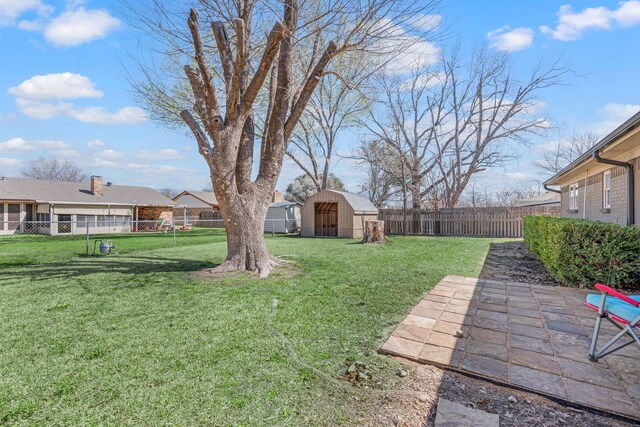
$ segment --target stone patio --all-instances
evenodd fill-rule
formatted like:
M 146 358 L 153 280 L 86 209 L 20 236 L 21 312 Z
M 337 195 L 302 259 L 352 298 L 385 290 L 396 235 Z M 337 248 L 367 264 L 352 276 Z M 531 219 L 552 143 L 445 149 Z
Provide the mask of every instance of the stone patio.
M 587 357 L 596 314 L 584 306 L 587 290 L 544 286 L 452 276 L 447 276 L 417 305 L 395 329 L 379 350 L 382 353 L 470 373 L 539 393 L 640 420 L 640 352 L 637 346 L 630 346 L 592 364 Z M 618 332 L 613 325 L 604 321 L 599 346 Z M 455 336 L 460 329 L 464 337 Z

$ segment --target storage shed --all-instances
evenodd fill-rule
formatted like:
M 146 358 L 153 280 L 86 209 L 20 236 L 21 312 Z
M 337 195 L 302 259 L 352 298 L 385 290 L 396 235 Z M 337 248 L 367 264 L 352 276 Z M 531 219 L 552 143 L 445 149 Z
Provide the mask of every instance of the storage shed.
M 301 204 L 294 202 L 283 201 L 281 202 L 271 203 L 268 209 L 265 221 L 264 228 L 265 233 L 294 233 L 299 230 L 301 219 Z
M 359 195 L 333 190 L 323 190 L 309 197 L 302 209 L 301 216 L 302 226 L 301 233 L 302 237 L 329 237 L 362 238 L 365 220 L 378 220 L 378 210 L 368 198 Z

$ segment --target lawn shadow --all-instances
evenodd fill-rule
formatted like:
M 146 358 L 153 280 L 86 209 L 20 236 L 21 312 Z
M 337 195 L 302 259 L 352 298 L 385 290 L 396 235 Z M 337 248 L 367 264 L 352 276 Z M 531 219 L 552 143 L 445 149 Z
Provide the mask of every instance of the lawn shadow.
M 4 268 L 0 273 L 0 285 L 5 285 L 35 281 L 43 281 L 57 279 L 67 279 L 83 277 L 96 274 L 141 274 L 175 272 L 191 272 L 207 268 L 212 268 L 218 265 L 210 262 L 190 259 L 183 259 L 143 256 L 117 256 L 119 257 L 101 258 L 84 257 L 62 262 L 26 266 L 17 264 L 17 268 Z

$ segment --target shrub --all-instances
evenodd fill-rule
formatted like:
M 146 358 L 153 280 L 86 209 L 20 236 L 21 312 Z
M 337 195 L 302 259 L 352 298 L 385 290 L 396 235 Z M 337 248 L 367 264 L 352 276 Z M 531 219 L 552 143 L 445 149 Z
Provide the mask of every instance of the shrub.
M 524 238 L 529 248 L 541 261 L 552 275 L 560 282 L 569 286 L 592 287 L 596 282 L 619 288 L 640 286 L 640 228 L 633 226 L 625 226 L 597 221 L 540 216 L 526 216 L 524 220 Z

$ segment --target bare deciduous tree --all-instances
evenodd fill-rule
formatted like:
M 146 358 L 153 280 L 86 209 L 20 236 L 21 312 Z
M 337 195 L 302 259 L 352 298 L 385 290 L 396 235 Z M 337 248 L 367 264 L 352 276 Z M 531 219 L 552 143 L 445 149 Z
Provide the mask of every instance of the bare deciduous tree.
M 544 152 L 543 156 L 536 163 L 539 168 L 546 172 L 554 174 L 563 169 L 580 156 L 596 144 L 600 140 L 600 136 L 593 132 L 574 132 L 570 137 L 557 140 L 553 145 L 550 150 Z
M 25 169 L 20 172 L 23 177 L 41 180 L 61 181 L 72 182 L 88 182 L 89 176 L 80 168 L 75 164 L 67 160 L 59 160 L 55 158 L 40 157 L 29 161 Z
M 530 136 L 542 134 L 549 126 L 548 120 L 536 111 L 539 91 L 558 84 L 568 70 L 555 63 L 547 67 L 540 65 L 534 69 L 529 79 L 524 82 L 517 81 L 511 73 L 508 57 L 502 54 L 494 54 L 482 49 L 477 49 L 468 65 L 462 65 L 456 50 L 448 57 L 444 56 L 438 64 L 416 70 L 409 81 L 381 79 L 380 83 L 384 96 L 382 111 L 374 111 L 369 129 L 376 138 L 403 152 L 414 208 L 421 208 L 425 197 L 435 204 L 447 207 L 455 207 L 472 177 L 486 169 L 502 165 L 517 155 L 518 145 L 528 144 Z
M 383 208 L 393 202 L 398 195 L 402 186 L 402 180 L 400 170 L 400 163 L 396 153 L 390 153 L 387 145 L 378 141 L 366 141 L 361 143 L 352 158 L 360 165 L 365 168 L 366 175 L 361 186 L 361 193 L 367 197 L 378 209 Z
M 267 276 L 278 261 L 267 252 L 263 237 L 264 219 L 281 170 L 288 142 L 319 82 L 330 72 L 331 61 L 344 53 L 357 50 L 374 54 L 388 54 L 391 47 L 385 43 L 386 34 L 434 7 L 432 2 L 415 3 L 408 0 L 381 0 L 376 2 L 347 0 L 298 4 L 298 0 L 285 0 L 281 3 L 241 0 L 199 1 L 198 7 L 190 10 L 187 32 L 174 20 L 170 2 L 152 0 L 151 13 L 137 13 L 137 24 L 146 27 L 167 50 L 167 68 L 188 57 L 190 63 L 184 67 L 189 89 L 185 90 L 184 80 L 159 70 L 143 69 L 147 81 L 135 86 L 154 117 L 175 124 L 176 111 L 196 138 L 200 153 L 210 168 L 213 187 L 225 225 L 228 253 L 225 262 L 215 269 L 219 271 L 256 271 L 260 277 Z M 259 164 L 255 180 L 252 175 L 255 138 L 260 137 Z M 202 30 L 199 15 L 211 23 L 208 30 Z M 298 49 L 313 53 L 299 61 Z
M 180 194 L 180 191 L 175 189 L 167 188 L 163 188 L 157 191 L 161 192 L 160 193 L 169 198 L 172 199 L 179 194 Z
M 291 139 L 287 152 L 288 157 L 294 161 L 312 181 L 317 192 L 329 188 L 327 180 L 330 175 L 334 160 L 337 139 L 340 133 L 357 125 L 367 109 L 369 101 L 362 92 L 361 84 L 369 76 L 372 63 L 363 59 L 363 54 L 352 55 L 337 65 L 341 75 L 333 74 L 325 76 L 309 101 L 307 109 Z
M 512 206 L 519 200 L 537 196 L 543 193 L 543 189 L 539 181 L 532 180 L 526 181 L 506 182 L 504 185 L 492 190 L 486 187 L 478 188 L 477 182 L 472 182 L 460 199 L 459 206 L 472 207 Z

